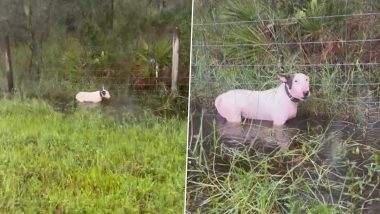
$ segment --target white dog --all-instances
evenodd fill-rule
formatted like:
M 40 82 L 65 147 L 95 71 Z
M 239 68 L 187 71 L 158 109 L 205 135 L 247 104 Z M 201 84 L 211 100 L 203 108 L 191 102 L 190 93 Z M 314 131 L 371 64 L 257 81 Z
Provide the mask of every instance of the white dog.
M 76 100 L 83 103 L 98 103 L 102 101 L 104 99 L 102 98 L 110 99 L 111 97 L 110 93 L 106 90 L 105 90 L 103 86 L 103 89 L 98 91 L 92 92 L 80 92 L 76 94 Z
M 215 101 L 215 106 L 219 114 L 229 122 L 234 123 L 240 123 L 242 118 L 273 121 L 273 125 L 279 127 L 283 126 L 287 120 L 296 117 L 298 102 L 306 99 L 310 96 L 309 83 L 309 78 L 306 74 L 297 73 L 293 75 L 278 75 L 278 77 L 282 83 L 278 87 L 264 91 L 236 90 L 231 90 L 218 96 Z

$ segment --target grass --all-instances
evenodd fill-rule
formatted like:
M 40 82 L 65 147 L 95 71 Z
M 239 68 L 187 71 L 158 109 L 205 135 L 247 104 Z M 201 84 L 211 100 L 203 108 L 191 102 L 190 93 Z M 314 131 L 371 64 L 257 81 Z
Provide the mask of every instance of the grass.
M 129 117 L 126 124 L 117 124 L 114 119 L 103 116 L 98 111 L 78 111 L 68 114 L 64 114 L 53 111 L 51 107 L 44 102 L 36 100 L 1 100 L 0 113 L 2 117 L 0 124 L 0 193 L 0 213 L 179 213 L 183 211 L 183 203 L 185 167 L 186 124 L 179 119 L 160 119 L 147 113 L 139 122 Z
M 379 203 L 380 199 L 378 182 L 380 169 L 378 164 L 380 151 L 374 142 L 363 142 L 361 138 L 353 137 L 352 133 L 347 136 L 340 136 L 329 130 L 329 125 L 317 131 L 313 129 L 306 130 L 294 136 L 290 149 L 284 153 L 276 152 L 279 150 L 264 151 L 258 146 L 236 148 L 226 147 L 215 129 L 210 133 L 200 134 L 198 138 L 194 138 L 189 148 L 188 184 L 187 189 L 187 210 L 192 213 L 330 213 L 365 213 L 372 203 Z M 339 147 L 335 151 L 327 146 L 331 142 Z

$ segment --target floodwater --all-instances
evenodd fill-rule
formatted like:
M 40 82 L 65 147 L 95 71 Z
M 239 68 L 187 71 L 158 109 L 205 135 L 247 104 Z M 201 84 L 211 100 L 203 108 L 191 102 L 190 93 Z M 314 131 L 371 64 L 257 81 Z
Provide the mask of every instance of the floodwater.
M 372 97 L 364 99 L 358 107 L 362 113 L 358 122 L 339 121 L 333 118 L 318 118 L 310 116 L 300 108 L 297 117 L 288 121 L 282 132 L 282 139 L 288 143 L 284 148 L 273 133 L 272 123 L 267 121 L 252 121 L 248 120 L 241 124 L 230 125 L 214 109 L 202 107 L 200 103 L 196 102 L 192 103 L 189 134 L 189 151 L 195 151 L 202 140 L 202 148 L 208 156 L 213 156 L 215 163 L 214 170 L 222 172 L 228 172 L 230 163 L 228 157 L 218 157 L 213 154 L 215 147 L 239 150 L 243 148 L 255 151 L 260 151 L 268 154 L 279 151 L 296 149 L 300 147 L 299 143 L 294 145 L 294 137 L 301 135 L 324 135 L 320 140 L 320 147 L 317 153 L 317 164 L 327 166 L 331 169 L 328 179 L 331 184 L 344 183 L 347 175 L 348 164 L 356 164 L 355 176 L 362 176 L 369 173 L 368 165 L 376 164 L 373 154 L 380 152 L 380 106 L 379 100 Z M 365 213 L 380 213 L 380 184 L 379 175 L 377 175 L 378 181 L 366 181 L 372 185 L 365 186 L 362 191 L 367 198 L 362 198 L 352 202 L 355 209 L 360 209 Z M 309 195 L 327 203 L 336 203 L 340 200 L 344 200 L 346 196 L 342 196 L 345 186 L 332 191 L 318 190 L 319 195 Z M 202 202 L 192 201 L 188 206 L 188 210 L 203 206 Z M 316 183 L 318 178 L 308 173 L 304 173 L 305 179 L 314 179 Z M 195 164 L 189 161 L 188 168 L 196 171 Z M 190 157 L 193 153 L 189 152 L 189 160 L 196 161 L 197 157 Z M 192 187 L 193 183 L 188 181 L 188 188 Z M 188 177 L 192 177 L 190 170 Z M 305 197 L 300 196 L 300 201 Z
M 183 118 L 187 117 L 187 97 L 183 96 L 172 97 L 166 94 L 161 94 L 154 92 L 134 92 L 132 91 L 128 93 L 112 93 L 110 99 L 105 99 L 100 103 L 80 103 L 75 100 L 74 94 L 72 100 L 68 101 L 56 100 L 50 100 L 48 101 L 53 107 L 57 111 L 65 113 L 71 113 L 78 110 L 99 111 L 104 115 L 114 117 L 118 123 L 127 123 L 126 118 L 131 118 L 138 119 L 148 111 L 158 116 L 179 116 Z M 185 94 L 188 92 L 180 91 L 180 94 Z

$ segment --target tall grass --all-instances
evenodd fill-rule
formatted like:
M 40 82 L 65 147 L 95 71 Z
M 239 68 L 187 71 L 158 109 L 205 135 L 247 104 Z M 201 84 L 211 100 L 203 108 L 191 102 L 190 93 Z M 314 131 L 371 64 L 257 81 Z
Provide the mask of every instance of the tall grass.
M 233 88 L 243 88 L 255 90 L 267 89 L 278 85 L 276 74 L 302 72 L 308 74 L 311 79 L 312 99 L 305 103 L 305 109 L 309 109 L 312 115 L 327 116 L 348 114 L 354 121 L 355 109 L 362 96 L 378 97 L 380 77 L 377 71 L 379 54 L 378 48 L 380 32 L 376 27 L 379 23 L 378 15 L 349 15 L 356 14 L 377 13 L 375 3 L 358 1 L 319 1 L 315 0 L 305 1 L 288 1 L 284 2 L 253 0 L 244 0 L 239 2 L 217 1 L 202 2 L 197 0 L 195 4 L 194 21 L 198 25 L 194 26 L 192 74 L 192 97 L 203 97 L 210 101 L 220 93 Z
M 180 120 L 175 118 L 169 119 L 160 119 L 149 114 L 137 121 L 135 117 L 125 116 L 128 123 L 122 124 L 116 123 L 114 119 L 103 116 L 97 111 L 80 111 L 70 114 L 55 113 L 50 106 L 44 102 L 35 100 L 17 101 L 1 100 L 0 112 L 2 118 L 0 125 L 0 190 L 0 213 L 158 213 L 180 213 L 183 209 L 183 195 L 185 168 L 186 125 Z

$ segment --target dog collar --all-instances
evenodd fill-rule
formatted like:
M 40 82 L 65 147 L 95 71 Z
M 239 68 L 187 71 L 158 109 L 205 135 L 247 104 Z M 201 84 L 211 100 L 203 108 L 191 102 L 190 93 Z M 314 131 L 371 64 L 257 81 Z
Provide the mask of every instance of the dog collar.
M 291 101 L 296 103 L 300 101 L 300 99 L 293 97 L 290 93 L 286 83 L 285 84 L 285 90 L 287 95 L 290 99 Z

